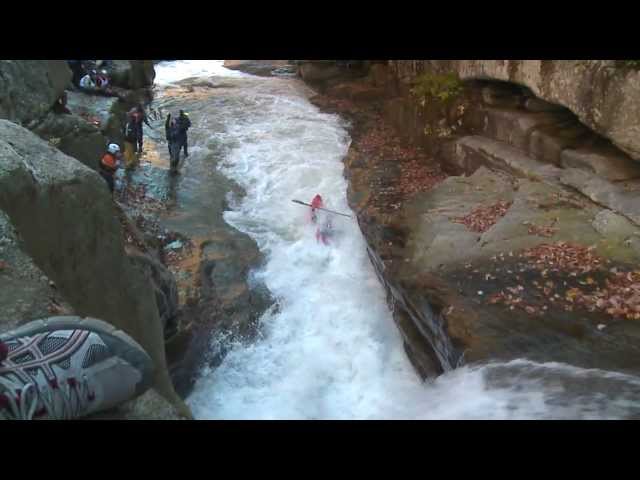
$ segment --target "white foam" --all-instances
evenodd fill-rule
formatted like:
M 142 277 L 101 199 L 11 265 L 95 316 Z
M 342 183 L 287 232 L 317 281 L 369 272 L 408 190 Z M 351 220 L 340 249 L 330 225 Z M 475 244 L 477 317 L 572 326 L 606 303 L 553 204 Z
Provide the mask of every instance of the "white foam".
M 186 78 L 219 76 L 226 77 L 242 77 L 247 75 L 243 73 L 225 68 L 223 64 L 225 60 L 180 60 L 182 61 L 161 62 L 155 65 L 156 76 L 154 80 L 155 84 L 161 85 L 165 85 L 177 82 Z

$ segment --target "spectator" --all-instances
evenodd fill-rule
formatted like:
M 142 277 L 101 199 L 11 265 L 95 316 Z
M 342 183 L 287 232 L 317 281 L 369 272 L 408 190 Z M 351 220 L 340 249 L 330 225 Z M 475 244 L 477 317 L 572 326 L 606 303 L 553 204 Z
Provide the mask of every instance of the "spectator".
M 54 104 L 53 108 L 53 112 L 56 114 L 71 114 L 71 112 L 67 107 L 67 94 L 68 93 L 64 92 L 63 93 Z
M 105 180 L 111 193 L 113 194 L 115 181 L 114 176 L 120 164 L 119 157 L 120 159 L 120 147 L 116 144 L 113 143 L 108 145 L 107 151 L 102 158 L 100 162 L 100 168 L 99 173 Z

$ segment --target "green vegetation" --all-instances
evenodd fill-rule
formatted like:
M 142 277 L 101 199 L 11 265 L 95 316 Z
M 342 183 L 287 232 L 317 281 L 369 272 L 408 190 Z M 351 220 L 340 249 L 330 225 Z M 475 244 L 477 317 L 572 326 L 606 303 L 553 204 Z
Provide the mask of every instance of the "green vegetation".
M 455 73 L 439 74 L 427 73 L 423 73 L 415 79 L 414 86 L 411 90 L 411 93 L 420 100 L 422 106 L 424 106 L 427 100 L 432 99 L 445 103 L 457 97 L 462 91 L 462 83 Z
M 640 70 L 640 60 L 622 60 L 618 61 L 619 66 L 626 68 L 634 69 L 636 70 Z

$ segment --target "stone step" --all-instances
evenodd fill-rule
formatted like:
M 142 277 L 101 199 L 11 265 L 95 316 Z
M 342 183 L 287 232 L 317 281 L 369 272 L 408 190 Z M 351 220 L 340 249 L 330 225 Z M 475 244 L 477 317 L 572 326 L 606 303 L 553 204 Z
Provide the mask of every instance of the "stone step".
M 482 106 L 471 108 L 467 111 L 463 120 L 463 125 L 469 129 L 473 134 L 485 136 L 495 140 L 501 141 L 525 151 L 529 150 L 530 139 L 532 132 L 547 126 L 559 128 L 570 119 L 570 115 L 554 112 L 530 112 L 522 109 L 512 108 L 502 108 Z
M 533 112 L 516 108 L 500 108 L 483 106 L 469 109 L 464 118 L 464 125 L 472 133 L 505 143 L 521 150 L 538 161 L 564 167 L 579 168 L 598 174 L 611 181 L 627 180 L 640 177 L 640 164 L 577 121 L 571 114 L 564 111 L 551 111 Z
M 570 168 L 562 171 L 560 182 L 564 185 L 571 187 L 579 191 L 593 201 L 623 215 L 637 225 L 640 225 L 640 191 L 632 191 L 626 190 L 623 186 L 614 184 L 606 180 L 601 178 L 595 174 L 574 168 Z
M 455 169 L 462 171 L 469 175 L 476 171 L 480 166 L 486 166 L 490 168 L 505 170 L 517 176 L 537 179 L 550 178 L 555 179 L 559 178 L 561 170 L 552 165 L 544 164 L 529 156 L 521 150 L 507 144 L 482 136 L 473 135 L 459 138 L 443 150 L 444 161 L 453 165 Z
M 576 168 L 593 173 L 604 179 L 611 181 L 620 181 L 640 178 L 640 164 L 632 159 L 627 155 L 612 146 L 601 146 L 601 147 L 570 149 L 563 150 L 561 154 L 561 166 L 564 168 Z

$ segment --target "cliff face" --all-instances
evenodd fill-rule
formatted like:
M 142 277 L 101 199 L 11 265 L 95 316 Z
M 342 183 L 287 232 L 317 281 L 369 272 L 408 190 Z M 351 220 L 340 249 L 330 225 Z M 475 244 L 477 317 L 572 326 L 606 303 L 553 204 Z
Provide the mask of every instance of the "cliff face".
M 538 97 L 548 102 L 564 106 L 576 115 L 581 122 L 599 134 L 610 139 L 616 146 L 636 160 L 640 160 L 640 125 L 637 120 L 640 116 L 640 70 L 620 67 L 615 61 L 599 60 L 544 60 L 458 60 L 452 61 L 425 60 L 421 61 L 389 61 L 390 74 L 399 82 L 406 84 L 422 72 L 454 72 L 463 80 L 496 80 L 515 83 L 527 87 Z
M 386 289 L 395 320 L 404 335 L 408 356 L 423 376 L 454 368 L 463 363 L 526 358 L 541 361 L 559 361 L 586 367 L 637 371 L 640 364 L 640 285 L 636 269 L 640 256 L 640 178 L 637 121 L 639 74 L 605 61 L 395 61 L 373 65 L 361 79 L 331 71 L 327 65 L 301 67 L 301 74 L 315 81 L 341 112 L 354 117 L 353 141 L 344 168 L 350 182 L 348 196 L 368 244 L 370 257 Z M 374 126 L 377 122 L 390 123 L 402 139 L 393 149 L 386 146 L 394 134 Z M 418 96 L 410 92 L 423 82 L 429 95 Z M 364 110 L 373 118 L 382 111 L 377 121 L 367 120 Z M 326 76 L 309 74 L 319 68 Z

